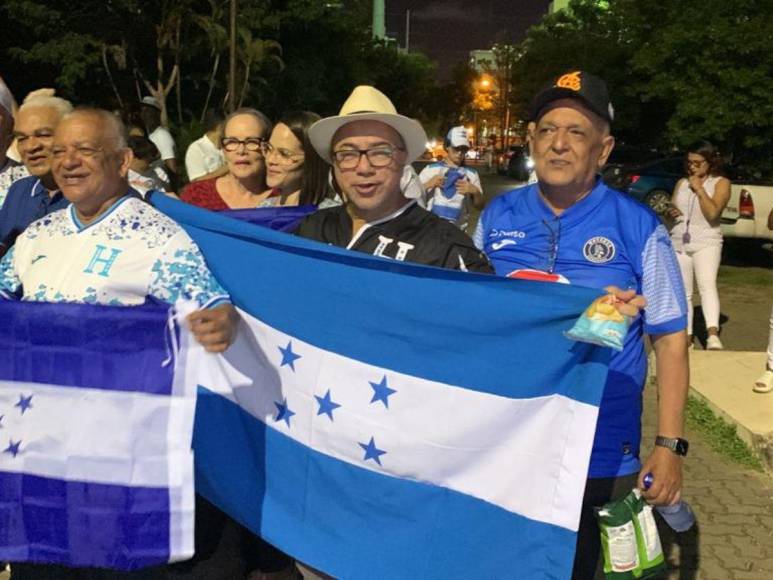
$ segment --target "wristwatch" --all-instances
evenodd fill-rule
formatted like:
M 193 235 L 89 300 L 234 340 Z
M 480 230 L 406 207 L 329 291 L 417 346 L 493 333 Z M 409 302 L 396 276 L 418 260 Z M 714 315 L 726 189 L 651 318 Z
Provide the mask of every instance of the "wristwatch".
M 655 445 L 667 448 L 674 452 L 676 454 L 682 456 L 686 456 L 689 448 L 689 443 L 686 439 L 680 438 L 671 438 L 660 436 L 656 436 Z

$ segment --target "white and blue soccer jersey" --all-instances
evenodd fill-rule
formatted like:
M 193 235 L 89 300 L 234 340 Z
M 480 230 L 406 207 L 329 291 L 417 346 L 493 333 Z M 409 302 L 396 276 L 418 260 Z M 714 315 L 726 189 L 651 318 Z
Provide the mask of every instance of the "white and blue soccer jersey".
M 613 353 L 600 411 L 589 471 L 589 477 L 613 477 L 635 473 L 640 469 L 639 452 L 641 433 L 642 391 L 646 376 L 647 364 L 643 341 L 643 332 L 654 335 L 673 333 L 685 329 L 687 309 L 682 279 L 668 233 L 655 214 L 639 203 L 599 181 L 590 194 L 557 217 L 541 198 L 537 183 L 503 194 L 490 203 L 481 216 L 474 238 L 475 244 L 487 254 L 498 275 L 515 276 L 521 270 L 538 270 L 557 274 L 570 283 L 596 288 L 614 285 L 624 289 L 634 289 L 646 298 L 647 305 L 641 316 L 634 320 L 626 337 L 623 351 Z
M 469 219 L 471 201 L 470 196 L 456 193 L 456 180 L 461 179 L 467 179 L 482 192 L 482 187 L 478 173 L 473 169 L 466 167 L 450 166 L 443 162 L 438 162 L 429 165 L 423 169 L 419 175 L 419 179 L 423 185 L 437 175 L 444 175 L 444 186 L 434 188 L 425 194 L 426 203 L 422 206 L 442 218 L 452 222 L 464 229 Z
M 0 262 L 0 292 L 10 295 L 21 295 L 23 300 L 37 301 L 94 303 L 116 305 L 134 305 L 143 303 L 148 296 L 173 305 L 178 299 L 192 300 L 203 308 L 230 301 L 229 296 L 210 272 L 197 246 L 179 225 L 150 205 L 135 197 L 126 196 L 118 201 L 98 219 L 86 225 L 80 222 L 72 206 L 59 210 L 32 223 L 17 239 L 15 245 Z

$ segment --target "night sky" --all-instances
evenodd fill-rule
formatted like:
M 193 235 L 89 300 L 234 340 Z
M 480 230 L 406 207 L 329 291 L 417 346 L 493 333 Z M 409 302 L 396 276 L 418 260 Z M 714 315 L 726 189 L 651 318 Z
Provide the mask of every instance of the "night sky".
M 410 48 L 420 50 L 438 63 L 440 77 L 445 79 L 456 62 L 468 60 L 470 50 L 489 48 L 495 42 L 516 43 L 523 39 L 527 29 L 540 21 L 547 11 L 550 0 L 386 0 L 386 26 L 388 35 L 397 39 L 401 47 L 405 45 L 406 10 L 410 8 Z

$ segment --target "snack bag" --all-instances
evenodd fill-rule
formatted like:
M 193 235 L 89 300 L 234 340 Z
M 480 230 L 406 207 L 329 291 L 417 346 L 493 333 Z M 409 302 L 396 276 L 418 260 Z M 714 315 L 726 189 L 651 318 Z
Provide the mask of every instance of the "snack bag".
M 635 487 L 630 494 L 623 500 L 630 508 L 634 516 L 633 521 L 636 532 L 641 574 L 640 578 L 649 578 L 662 572 L 666 567 L 665 561 L 652 507 L 641 497 L 641 491 Z
M 603 569 L 607 579 L 633 579 L 641 577 L 641 567 L 639 557 L 639 551 L 632 511 L 624 499 L 606 504 L 596 513 L 601 534 L 601 544 L 604 563 Z
M 619 351 L 623 349 L 624 340 L 631 322 L 630 317 L 621 314 L 614 305 L 619 301 L 614 295 L 610 294 L 595 299 L 580 317 L 569 331 L 565 332 L 565 336 L 574 340 L 610 347 Z
M 606 504 L 597 514 L 601 533 L 602 550 L 604 557 L 604 570 L 606 577 L 611 579 L 638 578 L 644 579 L 656 576 L 666 568 L 665 560 L 652 509 L 643 499 L 639 490 L 635 489 L 623 499 Z

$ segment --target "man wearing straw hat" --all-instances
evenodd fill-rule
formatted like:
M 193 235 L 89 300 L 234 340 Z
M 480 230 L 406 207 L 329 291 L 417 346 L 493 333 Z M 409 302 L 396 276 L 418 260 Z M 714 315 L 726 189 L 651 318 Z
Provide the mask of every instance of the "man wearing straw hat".
M 309 129 L 309 136 L 312 144 L 321 157 L 333 166 L 335 180 L 341 189 L 345 201 L 342 206 L 321 210 L 306 218 L 295 231 L 298 235 L 338 246 L 387 258 L 447 268 L 483 272 L 492 272 L 487 259 L 474 246 L 470 238 L 452 224 L 419 207 L 415 200 L 406 198 L 399 187 L 404 167 L 419 157 L 425 149 L 426 133 L 419 123 L 398 113 L 389 98 L 372 86 L 358 86 L 342 106 L 339 115 L 320 120 Z

